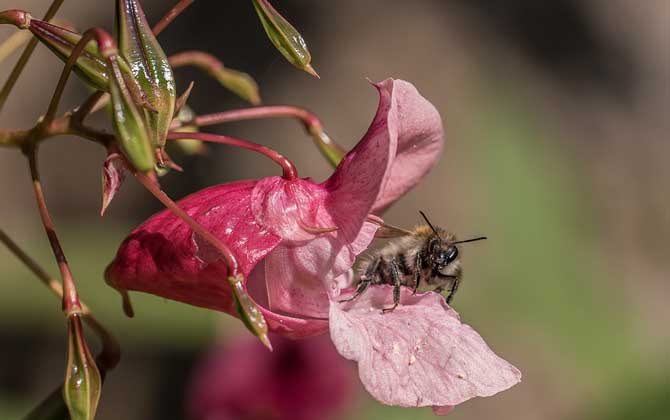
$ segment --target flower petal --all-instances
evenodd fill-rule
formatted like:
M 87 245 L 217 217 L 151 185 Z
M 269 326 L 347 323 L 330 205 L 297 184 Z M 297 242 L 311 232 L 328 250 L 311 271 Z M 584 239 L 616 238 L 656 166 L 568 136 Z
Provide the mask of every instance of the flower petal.
M 379 214 L 418 183 L 433 167 L 441 154 L 443 146 L 443 130 L 440 115 L 433 105 L 424 98 L 411 83 L 401 80 L 387 79 L 377 85 L 378 89 L 391 92 L 392 100 L 391 107 L 396 111 L 389 113 L 387 124 L 395 127 L 397 134 L 397 149 L 382 192 L 375 203 L 373 212 Z
M 408 407 L 456 405 L 476 396 L 491 396 L 520 382 L 521 374 L 516 368 L 493 353 L 480 336 L 469 326 L 461 323 L 457 313 L 446 304 L 441 296 L 432 292 L 421 295 L 412 295 L 410 290 L 403 288 L 401 299 L 403 304 L 390 313 L 381 314 L 381 309 L 390 306 L 392 301 L 390 286 L 374 286 L 353 301 L 331 305 L 330 320 L 331 338 L 339 352 L 346 358 L 357 361 L 359 365 L 359 375 L 366 389 L 377 399 L 386 404 Z
M 392 97 L 393 85 L 385 82 L 377 86 L 380 96 L 377 112 L 367 132 L 361 140 L 344 158 L 330 178 L 319 186 L 308 180 L 287 181 L 278 177 L 262 179 L 254 190 L 252 204 L 258 223 L 284 239 L 283 244 L 267 257 L 266 276 L 270 306 L 274 310 L 282 310 L 307 316 L 324 317 L 328 316 L 329 299 L 337 296 L 343 285 L 337 280 L 351 268 L 356 257 L 367 248 L 374 236 L 377 226 L 365 221 L 381 192 L 397 146 L 396 111 Z M 305 227 L 320 228 L 338 228 L 334 232 L 315 234 Z
M 114 287 L 121 290 L 132 290 L 145 292 L 194 305 L 222 311 L 237 316 L 227 279 L 228 271 L 217 252 L 170 211 L 165 210 L 154 215 L 133 231 L 120 247 L 116 257 L 106 270 L 106 280 Z M 252 269 L 280 243 L 281 239 L 257 224 L 251 212 L 251 193 L 256 182 L 244 181 L 207 188 L 177 202 L 186 212 L 228 246 L 235 255 L 246 278 L 250 276 Z M 261 308 L 271 331 L 278 331 L 293 338 L 319 334 L 327 330 L 327 320 L 305 320 L 277 314 Z
M 331 191 L 308 180 L 287 181 L 277 176 L 259 181 L 252 194 L 252 208 L 258 224 L 284 240 L 264 260 L 265 274 L 270 308 L 300 315 L 327 319 L 329 311 L 330 298 L 337 296 L 341 288 L 349 285 L 350 281 L 343 281 L 343 275 L 349 271 L 357 255 L 367 248 L 379 226 L 363 221 L 369 208 L 359 212 L 362 218 L 340 210 L 331 199 Z M 320 229 L 326 229 L 320 233 L 314 233 Z M 334 231 L 327 230 L 335 227 Z

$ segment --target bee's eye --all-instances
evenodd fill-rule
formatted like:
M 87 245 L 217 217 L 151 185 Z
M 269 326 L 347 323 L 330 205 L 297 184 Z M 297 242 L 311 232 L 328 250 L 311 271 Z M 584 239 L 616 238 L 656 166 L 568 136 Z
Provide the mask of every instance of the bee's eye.
M 436 260 L 437 265 L 444 266 L 454 261 L 458 256 L 458 250 L 455 246 L 451 246 L 444 250 L 440 251 Z
M 448 264 L 454 261 L 458 256 L 458 251 L 457 247 L 453 246 L 450 246 L 446 251 L 446 263 Z

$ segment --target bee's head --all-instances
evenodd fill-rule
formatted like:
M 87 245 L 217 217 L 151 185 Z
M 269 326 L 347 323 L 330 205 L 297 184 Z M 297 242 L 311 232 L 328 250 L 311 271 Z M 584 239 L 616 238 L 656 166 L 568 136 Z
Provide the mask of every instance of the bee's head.
M 445 276 L 456 276 L 460 271 L 459 250 L 457 246 L 452 243 L 447 242 L 447 238 L 443 238 L 436 234 L 431 240 L 428 246 L 428 252 L 432 270 L 440 273 Z
M 428 225 L 436 235 L 429 242 L 428 252 L 431 258 L 433 269 L 438 271 L 445 276 L 453 276 L 460 272 L 460 265 L 458 261 L 459 257 L 459 248 L 455 245 L 476 241 L 487 239 L 486 237 L 477 237 L 459 241 L 455 241 L 452 235 L 446 239 L 441 235 L 439 230 L 434 227 L 423 212 L 421 210 L 420 213 Z

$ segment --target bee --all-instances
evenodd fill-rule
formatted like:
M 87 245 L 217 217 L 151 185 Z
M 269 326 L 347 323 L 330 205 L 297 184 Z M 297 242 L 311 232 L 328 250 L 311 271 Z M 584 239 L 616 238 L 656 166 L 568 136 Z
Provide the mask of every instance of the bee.
M 451 302 L 460 284 L 462 276 L 462 268 L 457 245 L 487 239 L 486 237 L 479 237 L 458 241 L 454 234 L 432 224 L 424 213 L 419 211 L 426 223 L 419 225 L 410 231 L 384 224 L 378 237 L 397 238 L 368 257 L 361 265 L 354 295 L 345 301 L 352 300 L 359 296 L 371 285 L 385 284 L 394 286 L 393 293 L 393 306 L 383 309 L 384 313 L 392 311 L 400 304 L 400 291 L 402 286 L 411 288 L 414 294 L 418 291 L 432 291 L 444 295 L 447 303 Z

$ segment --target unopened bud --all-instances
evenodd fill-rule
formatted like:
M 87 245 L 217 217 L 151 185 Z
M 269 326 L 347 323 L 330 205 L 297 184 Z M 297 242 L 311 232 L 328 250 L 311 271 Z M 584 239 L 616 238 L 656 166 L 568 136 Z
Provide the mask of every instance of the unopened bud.
M 173 150 L 185 155 L 198 155 L 206 153 L 207 149 L 203 141 L 195 139 L 177 139 L 175 140 L 171 140 L 168 144 L 168 150 Z M 199 131 L 197 126 L 189 125 L 195 117 L 195 113 L 188 105 L 184 105 L 180 109 L 175 119 L 184 125 L 172 131 L 177 132 L 194 133 Z
M 267 347 L 272 351 L 272 347 L 267 334 L 268 328 L 265 320 L 261 312 L 256 304 L 249 296 L 243 284 L 243 277 L 239 275 L 235 277 L 229 275 L 228 280 L 233 294 L 234 302 L 238 313 L 245 326 Z
M 68 317 L 68 354 L 66 374 L 63 389 L 63 398 L 68 408 L 72 420 L 90 420 L 94 419 L 100 397 L 102 382 L 101 376 L 84 338 L 82 323 L 79 314 L 73 314 Z
M 165 143 L 166 137 L 174 112 L 176 96 L 175 80 L 167 58 L 162 48 L 153 34 L 138 0 L 117 0 L 116 27 L 120 52 L 129 65 L 133 76 L 146 96 L 148 104 L 143 110 L 146 119 L 148 132 L 152 146 L 162 148 Z
M 337 167 L 346 154 L 346 150 L 332 140 L 330 138 L 320 125 L 308 126 L 307 129 L 315 144 L 333 167 Z
M 35 37 L 52 51 L 63 61 L 67 61 L 77 43 L 81 40 L 82 35 L 62 27 L 58 26 L 36 19 L 32 19 L 30 23 L 30 30 Z M 88 42 L 75 64 L 73 71 L 86 83 L 96 89 L 106 91 L 108 83 L 107 66 L 94 40 Z
M 311 55 L 308 49 L 305 41 L 299 32 L 278 12 L 274 8 L 267 0 L 252 0 L 253 5 L 270 40 L 285 58 L 296 67 L 318 78 L 319 76 L 310 64 L 311 60 Z
M 155 166 L 155 156 L 151 142 L 147 132 L 143 117 L 140 113 L 132 99 L 118 66 L 115 56 L 109 56 L 107 61 L 110 72 L 109 90 L 111 98 L 112 117 L 117 134 L 118 143 L 119 147 L 132 165 L 138 170 L 145 173 L 153 171 Z

